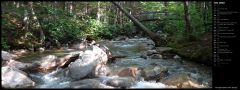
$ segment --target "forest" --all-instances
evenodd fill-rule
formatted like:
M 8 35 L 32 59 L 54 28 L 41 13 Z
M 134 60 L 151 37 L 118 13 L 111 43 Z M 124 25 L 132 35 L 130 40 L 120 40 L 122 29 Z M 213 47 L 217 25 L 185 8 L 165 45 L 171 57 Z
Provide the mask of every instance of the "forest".
M 58 82 L 66 84 L 65 81 L 71 86 L 66 88 L 88 88 L 92 87 L 103 88 L 115 87 L 124 88 L 133 88 L 139 87 L 138 84 L 132 84 L 131 81 L 127 81 L 132 86 L 120 85 L 115 85 L 114 81 L 108 80 L 105 86 L 98 85 L 93 86 L 89 85 L 83 85 L 80 83 L 93 82 L 98 82 L 94 80 L 85 80 L 85 78 L 99 77 L 98 71 L 104 69 L 102 73 L 106 76 L 113 74 L 105 74 L 109 68 L 111 72 L 117 71 L 121 71 L 122 68 L 127 66 L 132 67 L 125 70 L 136 71 L 144 71 L 150 73 L 156 66 L 160 67 L 160 74 L 153 75 L 143 74 L 144 81 L 156 80 L 156 87 L 169 88 L 203 88 L 207 88 L 211 87 L 211 70 L 205 70 L 212 66 L 212 2 L 208 1 L 120 1 L 116 2 L 106 1 L 34 1 L 30 2 L 16 1 L 1 1 L 1 37 L 2 59 L 7 61 L 2 63 L 2 74 L 3 70 L 3 66 L 13 66 L 19 65 L 18 69 L 27 72 L 33 81 L 29 84 L 21 85 L 30 81 L 24 81 L 18 86 L 13 86 L 6 80 L 3 86 L 7 88 L 24 88 L 28 87 L 41 88 L 58 88 Z M 80 59 L 91 61 L 87 55 L 95 54 L 102 58 L 106 58 L 102 55 L 101 49 L 106 55 L 108 63 L 103 60 L 105 64 L 89 64 L 88 68 L 85 72 L 77 69 L 78 67 L 76 63 Z M 43 77 L 48 75 L 58 73 L 56 76 L 60 77 L 64 71 L 64 77 L 70 76 L 71 80 L 65 80 L 66 78 L 56 81 L 46 81 Z M 181 73 L 171 78 L 163 78 L 178 72 L 187 72 L 191 77 L 192 82 L 196 82 L 201 84 L 191 84 L 184 85 L 185 79 L 178 78 L 190 78 Z M 95 69 L 95 74 L 88 74 L 94 70 L 88 70 L 92 65 Z M 176 79 L 183 84 L 176 84 L 170 79 Z M 57 69 L 56 71 L 47 70 L 51 68 L 62 68 L 62 70 Z M 126 76 L 124 70 L 117 76 Z M 33 75 L 41 75 L 41 80 L 38 78 Z M 175 68 L 184 67 L 182 71 Z M 23 63 L 27 67 L 20 68 Z M 117 78 L 117 80 L 125 80 L 125 78 Z M 151 68 L 148 70 L 143 70 L 142 68 Z M 146 87 L 148 82 L 144 82 L 145 88 Z M 32 85 L 32 82 L 37 83 L 37 85 Z M 195 67 L 198 69 L 186 69 Z M 38 73 L 45 71 L 43 75 Z M 190 63 L 189 67 L 184 65 Z M 134 66 L 138 67 L 138 69 L 132 68 Z M 71 53 L 78 51 L 78 54 Z M 136 58 L 137 63 L 133 63 Z M 153 61 L 143 61 L 150 59 Z M 140 64 L 140 62 L 145 62 L 145 64 Z M 70 71 L 70 75 L 65 73 Z M 38 68 L 37 72 L 33 69 Z M 160 65 L 157 63 L 166 63 Z M 4 71 L 9 74 L 10 71 Z M 73 72 L 82 72 L 80 74 Z M 79 67 L 84 69 L 86 67 Z M 12 68 L 10 67 L 4 67 L 5 68 Z M 80 80 L 78 83 L 76 80 Z M 132 76 L 135 77 L 134 73 Z

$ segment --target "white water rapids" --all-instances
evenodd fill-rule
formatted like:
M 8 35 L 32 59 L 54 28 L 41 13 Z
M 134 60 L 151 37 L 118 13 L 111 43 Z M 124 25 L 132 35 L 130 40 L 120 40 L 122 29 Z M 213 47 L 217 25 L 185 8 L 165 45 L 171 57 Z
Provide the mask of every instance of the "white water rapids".
M 127 57 L 126 58 L 122 58 L 119 60 L 115 62 L 108 65 L 112 71 L 119 71 L 120 69 L 132 66 L 151 67 L 155 65 L 163 66 L 164 67 L 168 68 L 169 73 L 172 74 L 180 72 L 188 73 L 193 78 L 197 80 L 201 83 L 202 86 L 207 87 L 211 87 L 211 84 L 208 83 L 211 82 L 212 78 L 212 72 L 210 68 L 197 64 L 188 61 L 180 60 L 174 60 L 154 59 L 148 58 L 146 59 L 140 58 L 141 52 L 144 51 L 149 50 L 149 48 L 152 48 L 151 44 L 154 43 L 150 40 L 145 38 L 141 38 L 137 39 L 130 39 L 126 41 L 105 41 L 101 43 L 105 45 L 111 49 L 109 50 L 113 53 L 123 55 L 127 55 Z M 60 70 L 56 70 L 46 74 L 42 73 L 34 73 L 30 74 L 31 77 L 37 79 L 35 80 L 39 80 L 34 88 L 68 88 L 69 84 L 72 80 L 68 77 L 63 76 L 59 75 L 54 75 Z M 142 80 L 144 81 L 138 81 L 132 86 L 129 88 L 167 88 L 167 86 L 160 82 L 156 83 L 155 81 L 146 81 Z M 110 79 L 108 78 L 113 78 L 118 76 L 110 76 L 108 77 L 101 77 L 102 81 L 101 82 L 102 84 L 106 84 L 106 80 Z

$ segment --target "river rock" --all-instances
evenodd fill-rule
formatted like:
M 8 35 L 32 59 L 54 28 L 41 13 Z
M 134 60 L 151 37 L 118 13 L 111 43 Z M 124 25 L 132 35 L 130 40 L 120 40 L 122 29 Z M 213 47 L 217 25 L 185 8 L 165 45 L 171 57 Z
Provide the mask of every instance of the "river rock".
M 25 72 L 22 71 L 17 69 L 17 68 L 12 67 L 8 66 L 4 67 L 3 66 L 1 70 L 2 76 L 2 87 L 7 88 L 26 88 L 33 87 L 35 84 L 35 82 L 30 79 Z
M 92 57 L 90 55 L 88 60 L 84 59 L 78 59 L 75 61 L 69 64 L 68 68 L 70 77 L 74 79 L 78 80 L 86 76 L 93 70 L 95 66 L 94 61 L 95 60 L 90 58 Z M 85 56 L 86 58 L 86 55 Z
M 169 52 L 173 50 L 173 48 L 167 47 L 156 47 L 156 51 L 160 53 L 161 54 L 165 52 Z
M 179 88 L 203 88 L 202 84 L 201 86 L 200 83 L 198 81 L 190 77 L 190 75 L 185 73 L 176 73 L 178 74 L 174 74 L 168 77 L 161 80 L 161 82 L 167 85 L 176 86 Z
M 100 48 L 97 46 L 93 45 L 92 48 L 92 50 L 95 55 L 96 60 L 100 63 L 107 64 L 108 58 L 107 54 Z
M 80 58 L 75 61 L 71 63 L 70 63 L 68 67 L 70 76 L 74 79 L 78 79 L 77 80 L 82 78 L 86 76 L 93 71 L 96 66 L 100 64 L 106 64 L 108 59 L 106 54 L 103 50 L 96 46 L 94 46 L 93 45 L 92 50 L 88 50 L 84 51 L 83 55 L 80 57 L 82 58 Z
M 101 64 L 97 65 L 94 69 L 94 71 L 93 69 L 89 76 L 91 77 L 95 77 L 106 76 L 110 75 L 111 71 L 109 67 L 103 64 Z
M 141 57 L 139 58 L 147 59 L 147 56 L 143 54 L 139 56 Z
M 112 54 L 108 47 L 104 45 L 102 45 L 98 47 L 101 48 L 107 55 L 108 59 L 112 57 Z
M 163 59 L 173 59 L 176 54 L 175 53 L 173 50 L 173 48 L 167 47 L 156 47 L 156 51 L 160 53 L 161 54 Z
M 30 53 L 28 50 L 24 49 L 18 49 L 20 50 L 15 50 L 11 51 L 14 52 L 12 53 L 18 56 L 22 56 L 27 54 Z
M 57 67 L 58 60 L 57 56 L 53 55 L 49 55 L 47 56 L 40 59 L 42 60 L 36 62 L 41 66 L 38 68 L 45 70 L 43 71 L 47 70 L 52 69 L 56 67 Z
M 135 84 L 135 82 L 134 78 L 130 77 L 118 77 L 116 78 L 110 79 L 107 81 L 106 82 L 107 85 L 120 88 L 128 88 Z
M 176 55 L 172 58 L 177 59 L 181 59 L 181 57 L 177 55 Z
M 175 54 L 172 52 L 164 52 L 163 54 L 162 52 L 163 59 L 174 59 Z
M 10 59 L 7 63 L 7 67 L 8 66 L 14 67 L 20 70 L 26 71 L 31 69 L 35 69 L 34 68 L 33 64 L 29 63 L 24 63 Z M 37 68 L 36 66 L 35 68 Z
M 144 69 L 145 75 L 144 76 L 145 80 L 154 80 L 158 81 L 162 79 L 163 78 L 167 77 L 169 75 L 168 70 L 167 68 L 158 66 L 154 66 L 156 67 L 146 68 Z
M 70 88 L 113 88 L 113 87 L 102 84 L 99 80 L 93 79 L 86 79 L 82 80 L 73 82 L 70 83 Z
M 158 54 L 159 53 L 155 50 L 149 50 L 146 52 L 147 56 L 150 56 L 154 54 Z
M 2 51 L 1 56 L 2 56 L 2 60 L 5 60 L 16 59 L 18 56 L 5 51 Z
M 143 68 L 133 67 L 130 67 L 126 68 L 122 70 L 118 73 L 118 76 L 123 77 L 132 77 L 136 80 L 141 80 L 141 76 L 144 75 L 144 71 Z
M 162 55 L 158 54 L 154 54 L 149 57 L 152 59 L 162 59 L 164 57 Z
M 45 51 L 45 48 L 43 47 L 41 47 L 37 49 L 38 51 L 43 52 Z

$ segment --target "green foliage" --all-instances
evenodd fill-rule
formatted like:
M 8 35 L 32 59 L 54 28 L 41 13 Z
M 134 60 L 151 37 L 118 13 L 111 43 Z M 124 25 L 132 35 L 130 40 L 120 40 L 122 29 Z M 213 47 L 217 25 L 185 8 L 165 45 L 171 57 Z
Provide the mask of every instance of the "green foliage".
M 125 26 L 121 27 L 121 25 L 117 24 L 113 24 L 111 25 L 106 25 L 104 26 L 104 30 L 102 31 L 100 35 L 102 39 L 103 38 L 108 39 L 113 39 L 115 37 L 119 36 L 124 35 L 128 36 L 131 32 L 131 30 L 133 30 L 132 28 L 130 31 L 129 26 L 127 23 Z
M 125 23 L 121 29 L 120 27 L 120 30 L 118 32 L 119 35 L 123 35 L 131 37 L 132 35 L 133 37 L 133 34 L 135 31 L 134 32 L 135 28 L 133 27 L 136 27 L 132 24 L 134 23 L 126 23 L 126 25 Z M 116 33 L 117 33 L 117 32 L 116 31 Z
M 80 40 L 81 35 L 82 31 L 80 27 L 79 22 L 71 17 L 68 16 L 68 14 L 62 14 L 58 16 L 60 17 L 55 18 L 54 15 L 58 14 L 59 12 L 63 12 L 63 11 L 56 9 L 50 8 L 48 12 L 53 16 L 47 19 L 48 20 L 42 21 L 42 27 L 47 33 L 48 34 L 47 37 L 51 41 L 56 41 L 60 43 L 65 43 L 72 42 L 74 40 Z M 56 45 L 56 42 L 55 43 Z
M 95 39 L 99 39 L 98 35 L 99 37 L 99 33 L 101 33 L 103 29 L 101 28 L 103 28 L 103 24 L 97 20 L 95 19 L 87 19 L 89 20 L 85 20 L 84 23 L 87 23 L 83 26 L 84 30 L 84 34 L 85 32 L 86 36 L 89 36 Z
M 162 10 L 164 6 L 163 7 L 163 2 L 141 2 L 141 4 L 144 10 L 147 11 L 161 11 Z
M 110 2 L 74 2 L 73 9 L 73 13 L 69 13 L 69 3 L 65 2 L 33 2 L 33 9 L 40 25 L 40 29 L 42 29 L 47 39 L 51 42 L 55 44 L 60 44 L 72 42 L 79 40 L 84 37 L 89 36 L 96 40 L 101 39 L 112 39 L 118 36 L 126 36 L 131 37 L 136 35 L 137 30 L 134 25 L 120 10 L 116 9 L 114 5 Z M 33 47 L 38 46 L 34 44 L 39 43 L 40 35 L 39 28 L 35 27 L 37 26 L 36 21 L 34 21 L 30 6 L 28 2 L 22 3 L 15 2 L 15 4 L 12 2 L 1 2 L 2 8 L 2 19 L 1 23 L 3 31 L 2 32 L 2 47 L 6 49 L 15 45 L 21 47 Z M 183 2 L 175 2 L 169 1 L 166 6 L 166 2 L 136 2 L 132 3 L 126 2 L 120 2 L 123 7 L 129 11 L 132 15 L 148 11 L 151 12 L 162 12 L 166 10 L 169 14 L 168 16 L 158 15 L 162 20 L 156 21 L 152 21 L 142 22 L 146 27 L 154 32 L 162 31 L 161 36 L 165 37 L 169 45 L 175 45 L 180 42 L 182 42 L 186 39 L 185 28 L 184 13 Z M 202 34 L 206 32 L 211 31 L 211 14 L 212 16 L 211 7 L 211 2 L 189 2 L 189 12 L 193 29 L 193 33 L 190 34 L 197 40 L 200 39 Z M 27 11 L 29 19 L 28 18 L 29 23 L 27 29 L 24 21 L 25 11 Z M 100 20 L 97 20 L 97 15 L 100 9 Z M 209 8 L 203 8 L 203 4 L 208 7 Z M 17 3 L 20 5 L 17 7 Z M 11 40 L 13 41 L 6 41 Z
M 1 45 L 3 46 L 1 46 L 3 50 L 6 50 L 10 48 L 10 46 L 8 44 L 6 39 L 5 38 L 1 38 Z

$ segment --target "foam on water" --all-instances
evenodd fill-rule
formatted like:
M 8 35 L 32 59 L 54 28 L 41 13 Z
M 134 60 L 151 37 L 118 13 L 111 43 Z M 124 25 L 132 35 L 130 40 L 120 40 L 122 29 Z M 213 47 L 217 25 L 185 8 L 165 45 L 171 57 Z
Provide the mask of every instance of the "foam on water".
M 136 83 L 137 84 L 131 87 L 132 88 L 167 88 L 167 86 L 162 83 L 156 83 L 153 81 L 140 81 Z
M 40 85 L 36 86 L 36 88 L 62 88 L 67 87 L 67 86 L 70 82 L 70 81 L 66 79 L 68 78 L 62 77 L 57 77 L 53 76 L 60 70 L 56 70 L 52 72 L 45 75 L 41 77 L 44 83 Z
M 106 82 L 110 79 L 116 78 L 120 76 L 114 75 L 116 76 L 100 76 L 99 78 L 101 82 L 101 83 L 106 84 Z
M 123 45 L 119 44 L 120 45 L 116 44 L 115 45 L 115 46 L 120 47 L 133 47 L 135 45 L 127 44 Z

